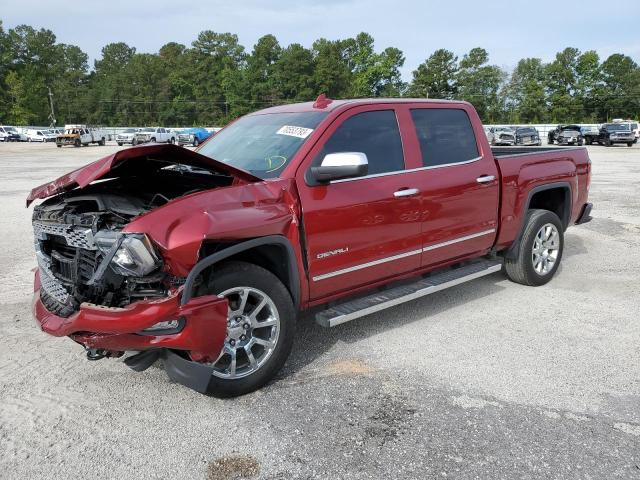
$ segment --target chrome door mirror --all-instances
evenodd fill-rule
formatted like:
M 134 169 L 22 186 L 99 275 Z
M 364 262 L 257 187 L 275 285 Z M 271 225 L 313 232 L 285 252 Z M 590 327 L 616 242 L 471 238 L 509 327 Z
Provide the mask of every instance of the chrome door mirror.
M 322 183 L 326 183 L 335 180 L 358 177 L 367 175 L 368 171 L 368 160 L 366 154 L 359 152 L 340 152 L 328 154 L 324 157 L 320 166 L 311 168 L 312 175 L 317 182 Z

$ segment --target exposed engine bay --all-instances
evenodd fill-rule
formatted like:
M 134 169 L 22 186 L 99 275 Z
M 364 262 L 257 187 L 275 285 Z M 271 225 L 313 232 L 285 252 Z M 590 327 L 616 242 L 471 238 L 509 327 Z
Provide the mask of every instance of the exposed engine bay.
M 146 159 L 144 171 L 132 168 L 114 169 L 111 174 L 121 173 L 119 177 L 99 180 L 83 188 L 77 188 L 50 198 L 34 208 L 33 223 L 36 250 L 41 282 L 41 299 L 48 310 L 62 317 L 68 317 L 78 310 L 81 303 L 85 302 L 106 307 L 122 307 L 138 300 L 165 297 L 185 280 L 163 272 L 162 259 L 149 238 L 143 234 L 124 234 L 121 229 L 136 217 L 162 206 L 179 197 L 232 184 L 234 178 L 227 174 L 208 169 L 167 162 L 158 162 L 155 169 L 148 168 L 150 159 Z

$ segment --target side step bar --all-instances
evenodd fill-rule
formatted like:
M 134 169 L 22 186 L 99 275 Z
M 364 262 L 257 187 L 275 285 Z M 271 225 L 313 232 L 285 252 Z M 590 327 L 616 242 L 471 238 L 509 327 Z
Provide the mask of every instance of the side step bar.
M 497 260 L 484 260 L 475 261 L 475 262 L 422 279 L 412 284 L 393 287 L 382 292 L 378 292 L 340 304 L 322 311 L 316 314 L 316 322 L 323 327 L 332 327 L 381 310 L 431 294 L 502 270 L 502 262 Z

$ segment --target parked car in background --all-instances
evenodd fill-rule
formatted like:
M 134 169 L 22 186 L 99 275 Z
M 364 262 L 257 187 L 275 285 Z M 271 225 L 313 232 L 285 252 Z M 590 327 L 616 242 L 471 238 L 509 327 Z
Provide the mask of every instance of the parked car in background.
M 45 129 L 39 130 L 32 129 L 27 131 L 27 142 L 56 142 L 56 135 L 49 132 Z
M 560 125 L 559 125 L 555 128 L 549 131 L 548 136 L 548 144 L 552 145 L 553 144 L 557 141 L 557 137 L 562 130 L 563 129 L 567 127 L 570 127 L 571 125 L 562 124 Z
M 137 141 L 135 137 L 136 135 L 141 129 L 137 128 L 128 128 L 116 134 L 116 141 L 119 147 L 125 144 L 137 145 Z
M 580 128 L 580 132 L 583 138 L 586 145 L 591 145 L 594 143 L 598 143 L 599 133 L 599 128 L 596 126 L 584 126 Z
M 21 141 L 21 136 L 14 127 L 8 126 L 0 126 L 0 141 L 8 142 Z
M 178 135 L 177 139 L 178 143 L 183 146 L 190 145 L 195 147 L 210 137 L 213 133 L 203 128 L 195 127 L 197 128 L 190 128 L 182 130 Z
M 530 146 L 541 146 L 541 141 L 538 130 L 534 127 L 513 127 L 515 134 L 515 145 Z
M 490 132 L 492 136 L 491 145 L 500 146 L 513 146 L 516 142 L 516 138 L 514 129 L 510 127 L 491 127 Z
M 135 139 L 137 144 L 146 143 L 150 142 L 153 143 L 169 143 L 173 144 L 176 140 L 176 135 L 168 129 L 161 127 L 147 127 L 142 129 L 135 134 Z
M 107 135 L 105 131 L 101 129 L 84 125 L 66 125 L 63 133 L 56 136 L 56 143 L 59 148 L 66 145 L 77 147 L 84 146 L 94 143 L 104 147 Z
M 631 125 L 628 123 L 610 123 L 602 125 L 600 129 L 598 142 L 608 147 L 618 143 L 622 143 L 627 144 L 628 147 L 632 147 L 635 142 L 636 144 L 636 138 L 634 133 L 631 129 Z
M 133 352 L 123 363 L 140 372 L 161 359 L 169 377 L 202 392 L 223 396 L 239 395 L 255 390 L 274 377 L 286 361 L 294 340 L 298 312 L 313 308 L 319 325 L 331 327 L 504 269 L 511 281 L 532 286 L 547 284 L 557 272 L 562 258 L 566 228 L 590 220 L 591 204 L 587 202 L 592 166 L 585 148 L 532 150 L 528 147 L 490 148 L 475 110 L 469 103 L 386 99 L 330 100 L 321 95 L 316 102 L 274 107 L 239 118 L 194 152 L 174 145 L 145 145 L 122 150 L 33 189 L 26 201 L 45 200 L 34 208 L 32 220 L 38 268 L 34 275 L 33 313 L 42 330 L 54 336 L 69 336 L 85 349 L 89 361 Z M 421 214 L 428 204 L 428 217 Z
M 584 143 L 584 139 L 581 133 L 581 127 L 578 125 L 566 125 L 556 134 L 556 144 L 561 145 L 582 146 Z
M 630 128 L 633 132 L 636 140 L 636 143 L 640 135 L 640 123 L 636 120 L 626 119 L 628 120 L 619 119 L 615 119 L 611 122 L 614 123 L 622 123 L 629 124 Z

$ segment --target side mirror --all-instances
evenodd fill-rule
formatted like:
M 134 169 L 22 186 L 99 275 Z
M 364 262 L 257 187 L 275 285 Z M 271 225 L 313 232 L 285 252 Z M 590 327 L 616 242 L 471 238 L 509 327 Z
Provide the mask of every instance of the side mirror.
M 342 152 L 327 154 L 319 167 L 312 167 L 311 172 L 315 180 L 320 183 L 326 183 L 335 180 L 365 176 L 368 172 L 368 160 L 366 154 L 359 152 Z

